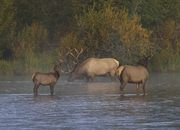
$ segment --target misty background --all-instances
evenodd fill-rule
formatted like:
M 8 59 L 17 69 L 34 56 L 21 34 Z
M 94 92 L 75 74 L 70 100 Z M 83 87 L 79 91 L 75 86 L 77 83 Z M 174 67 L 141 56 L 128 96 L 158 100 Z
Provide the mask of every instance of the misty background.
M 34 1 L 24 0 L 0 0 L 0 75 L 17 75 L 28 74 L 38 70 L 39 71 L 49 71 L 52 67 L 53 64 L 61 62 L 63 70 L 67 72 L 71 70 L 73 66 L 89 57 L 113 57 L 120 61 L 121 64 L 130 64 L 134 65 L 141 64 L 147 66 L 150 71 L 180 71 L 180 65 L 180 1 L 178 0 L 94 0 L 55 0 L 51 1 L 47 0 L 38 0 Z

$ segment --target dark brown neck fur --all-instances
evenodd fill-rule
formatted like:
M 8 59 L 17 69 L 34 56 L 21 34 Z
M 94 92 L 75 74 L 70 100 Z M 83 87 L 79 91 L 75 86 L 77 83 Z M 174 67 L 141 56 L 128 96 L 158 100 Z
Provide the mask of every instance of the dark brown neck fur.
M 54 74 L 57 79 L 61 76 L 60 75 L 59 71 L 55 71 L 55 73 Z

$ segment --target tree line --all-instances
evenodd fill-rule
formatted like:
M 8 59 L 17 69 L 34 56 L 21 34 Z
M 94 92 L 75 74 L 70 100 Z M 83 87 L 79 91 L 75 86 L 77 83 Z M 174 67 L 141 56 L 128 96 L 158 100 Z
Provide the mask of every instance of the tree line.
M 150 70 L 157 71 L 175 71 L 180 70 L 180 19 L 180 0 L 94 0 L 55 0 L 51 1 L 47 0 L 38 0 L 34 1 L 24 0 L 0 0 L 0 69 L 1 67 L 0 73 L 5 74 L 23 74 L 35 71 L 36 70 L 47 70 L 56 62 L 61 62 L 64 70 L 70 70 L 75 63 L 80 62 L 88 57 L 113 57 L 119 60 L 123 64 L 140 64 L 147 65 Z

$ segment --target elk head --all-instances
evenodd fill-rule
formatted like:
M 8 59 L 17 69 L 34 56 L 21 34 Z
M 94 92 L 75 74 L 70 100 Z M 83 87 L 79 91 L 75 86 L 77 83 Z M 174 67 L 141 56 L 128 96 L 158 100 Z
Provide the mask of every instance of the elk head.
M 73 70 L 74 66 L 75 66 L 79 63 L 79 59 L 80 55 L 84 52 L 84 49 L 82 48 L 77 49 L 79 48 L 68 48 L 66 53 L 64 55 L 62 60 L 62 58 L 60 59 L 59 60 L 60 63 L 63 64 L 64 64 L 64 66 L 62 70 L 60 70 L 64 73 L 69 73 Z M 63 70 L 64 69 L 66 70 Z

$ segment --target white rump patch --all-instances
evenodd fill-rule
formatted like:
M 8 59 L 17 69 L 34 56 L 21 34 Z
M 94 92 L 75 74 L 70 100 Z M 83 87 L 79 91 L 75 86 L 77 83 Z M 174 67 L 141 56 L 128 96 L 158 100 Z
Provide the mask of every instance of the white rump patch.
M 119 67 L 119 61 L 118 61 L 114 59 L 114 60 L 117 64 Z
M 118 72 L 115 72 L 119 75 L 117 76 L 120 76 L 124 68 L 124 66 L 120 66 L 116 71 Z

